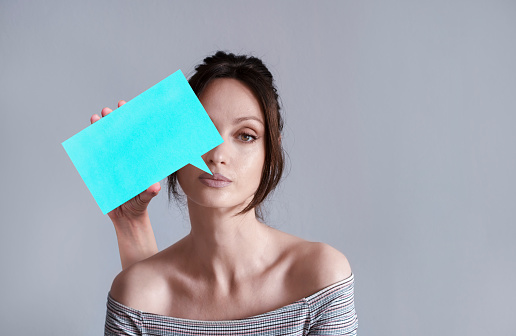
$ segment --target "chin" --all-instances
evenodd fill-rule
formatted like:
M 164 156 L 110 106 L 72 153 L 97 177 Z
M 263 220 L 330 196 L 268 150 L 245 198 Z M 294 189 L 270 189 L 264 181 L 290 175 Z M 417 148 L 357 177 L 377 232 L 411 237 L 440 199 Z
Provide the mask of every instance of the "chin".
M 189 197 L 189 200 L 200 206 L 208 208 L 226 208 L 234 206 L 234 203 L 225 201 L 220 199 L 208 198 L 193 198 Z
M 215 193 L 205 192 L 195 195 L 187 195 L 188 200 L 200 206 L 210 208 L 229 208 L 242 207 L 242 209 L 249 203 L 250 203 L 254 194 L 249 197 L 237 197 L 236 198 L 234 194 L 230 195 L 227 193 Z

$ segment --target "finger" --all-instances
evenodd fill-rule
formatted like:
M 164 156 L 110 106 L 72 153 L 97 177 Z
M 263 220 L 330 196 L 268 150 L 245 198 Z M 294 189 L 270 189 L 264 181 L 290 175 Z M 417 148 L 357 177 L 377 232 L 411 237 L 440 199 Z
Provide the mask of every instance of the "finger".
M 139 196 L 139 199 L 144 203 L 149 203 L 152 198 L 158 195 L 159 192 L 161 188 L 159 181 L 149 187 L 146 191 L 142 192 Z
M 147 190 L 150 193 L 157 195 L 161 189 L 160 183 L 158 182 L 150 186 Z
M 103 118 L 104 117 L 113 111 L 111 110 L 113 109 L 111 109 L 107 107 L 106 107 L 104 108 L 103 108 L 101 112 Z
M 91 124 L 92 124 L 97 121 L 100 120 L 100 116 L 96 114 L 94 114 L 90 119 Z
M 126 103 L 126 101 L 122 100 L 121 99 L 118 103 L 118 107 L 120 107 Z

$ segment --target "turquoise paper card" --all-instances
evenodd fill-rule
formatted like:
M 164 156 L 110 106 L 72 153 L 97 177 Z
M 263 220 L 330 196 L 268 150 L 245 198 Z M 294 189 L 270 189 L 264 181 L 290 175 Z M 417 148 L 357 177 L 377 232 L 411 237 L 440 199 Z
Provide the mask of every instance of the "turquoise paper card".
M 222 138 L 181 71 L 176 72 L 62 143 L 64 148 L 104 215 L 144 191 L 150 186 L 190 163 L 205 172 L 211 173 L 201 156 L 222 143 Z

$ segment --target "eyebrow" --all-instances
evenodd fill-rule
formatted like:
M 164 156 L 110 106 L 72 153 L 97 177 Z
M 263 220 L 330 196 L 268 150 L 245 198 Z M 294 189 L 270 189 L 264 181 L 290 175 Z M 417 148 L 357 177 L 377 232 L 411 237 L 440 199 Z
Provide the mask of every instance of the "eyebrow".
M 254 116 L 245 116 L 247 117 L 243 117 L 237 118 L 233 120 L 233 124 L 235 125 L 246 120 L 255 120 L 263 124 L 264 124 L 263 121 L 258 118 Z

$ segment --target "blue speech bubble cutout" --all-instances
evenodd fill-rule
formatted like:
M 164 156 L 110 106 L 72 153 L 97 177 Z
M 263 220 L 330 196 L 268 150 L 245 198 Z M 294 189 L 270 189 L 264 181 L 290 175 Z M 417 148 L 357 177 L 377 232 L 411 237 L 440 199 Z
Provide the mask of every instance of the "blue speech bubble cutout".
M 201 156 L 222 143 L 222 138 L 181 71 L 180 69 L 168 77 L 62 143 L 64 148 L 104 215 L 147 189 L 151 185 L 159 181 L 188 164 L 191 164 L 212 175 Z

